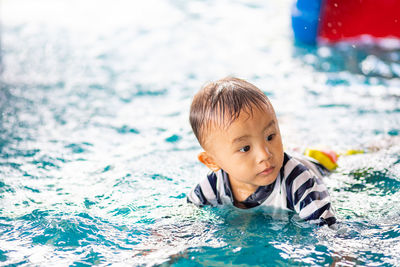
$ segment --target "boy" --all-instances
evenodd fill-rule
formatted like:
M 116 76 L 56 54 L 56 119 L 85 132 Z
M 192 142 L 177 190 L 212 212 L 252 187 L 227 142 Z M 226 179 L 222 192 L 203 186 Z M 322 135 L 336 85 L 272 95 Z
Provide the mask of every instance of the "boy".
M 194 133 L 204 151 L 198 155 L 198 159 L 209 168 L 212 172 L 197 185 L 188 195 L 187 201 L 198 206 L 209 205 L 232 205 L 238 208 L 246 209 L 261 206 L 266 206 L 292 210 L 298 213 L 301 218 L 310 221 L 314 221 L 321 225 L 332 225 L 336 222 L 327 190 L 320 178 L 324 175 L 326 170 L 322 165 L 303 159 L 295 159 L 284 152 L 278 123 L 273 107 L 269 100 L 262 91 L 250 83 L 240 79 L 229 77 L 209 84 L 202 88 L 195 96 L 192 103 L 190 113 L 190 122 Z

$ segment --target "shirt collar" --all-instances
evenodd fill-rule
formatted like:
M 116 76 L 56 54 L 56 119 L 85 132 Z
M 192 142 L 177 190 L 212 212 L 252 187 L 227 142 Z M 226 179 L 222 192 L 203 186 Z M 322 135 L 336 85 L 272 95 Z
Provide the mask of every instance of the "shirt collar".
M 258 187 L 256 191 L 252 194 L 245 200 L 240 204 L 242 204 L 247 208 L 252 208 L 258 206 L 264 202 L 271 194 L 273 191 L 276 181 L 276 180 L 271 184 L 267 185 Z M 228 174 L 224 171 L 221 169 L 223 180 L 224 185 L 225 193 L 230 199 L 233 205 L 235 203 Z M 279 178 L 278 176 L 277 179 Z

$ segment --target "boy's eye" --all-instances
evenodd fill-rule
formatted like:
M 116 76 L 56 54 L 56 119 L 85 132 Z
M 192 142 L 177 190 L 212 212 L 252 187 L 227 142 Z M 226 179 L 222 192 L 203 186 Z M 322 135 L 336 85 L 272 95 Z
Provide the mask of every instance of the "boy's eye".
M 238 151 L 242 152 L 246 152 L 250 150 L 250 146 L 246 146 L 242 148 Z
M 274 138 L 275 134 L 270 134 L 272 135 L 267 136 L 266 140 L 267 138 L 267 141 L 270 141 Z

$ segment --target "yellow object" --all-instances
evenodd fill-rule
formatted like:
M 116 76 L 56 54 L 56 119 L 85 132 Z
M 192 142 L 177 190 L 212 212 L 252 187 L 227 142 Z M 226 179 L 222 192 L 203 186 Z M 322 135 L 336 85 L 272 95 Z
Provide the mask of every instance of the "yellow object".
M 362 150 L 361 150 L 347 150 L 346 152 L 341 155 L 347 155 L 362 154 L 366 152 Z
M 335 152 L 331 151 L 324 151 L 313 149 L 306 149 L 305 154 L 304 152 L 305 155 L 315 159 L 326 168 L 330 171 L 332 171 L 338 167 L 337 162 L 338 155 Z

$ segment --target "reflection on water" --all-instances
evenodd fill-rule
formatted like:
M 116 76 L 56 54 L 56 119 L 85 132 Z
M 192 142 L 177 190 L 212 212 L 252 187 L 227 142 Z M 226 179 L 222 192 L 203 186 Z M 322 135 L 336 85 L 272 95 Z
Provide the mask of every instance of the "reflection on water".
M 81 265 L 85 264 L 158 265 L 271 265 L 399 265 L 399 212 L 400 146 L 398 141 L 400 120 L 399 51 L 369 46 L 306 47 L 292 42 L 289 21 L 291 1 L 148 1 L 141 3 L 122 1 L 48 1 L 2 0 L 2 33 L 3 71 L 0 82 L 0 259 L 3 265 Z M 349 148 L 385 148 L 366 154 L 341 157 L 339 170 L 326 180 L 340 221 L 338 231 L 317 227 L 300 221 L 291 213 L 277 218 L 276 214 L 208 208 L 198 209 L 186 204 L 185 193 L 208 171 L 195 160 L 199 149 L 188 122 L 190 99 L 203 83 L 226 76 L 235 75 L 250 80 L 267 93 L 276 109 L 287 148 L 321 145 L 344 151 Z

